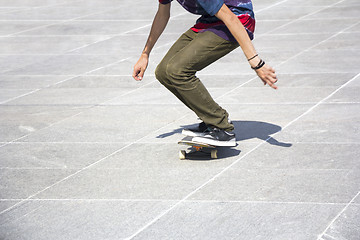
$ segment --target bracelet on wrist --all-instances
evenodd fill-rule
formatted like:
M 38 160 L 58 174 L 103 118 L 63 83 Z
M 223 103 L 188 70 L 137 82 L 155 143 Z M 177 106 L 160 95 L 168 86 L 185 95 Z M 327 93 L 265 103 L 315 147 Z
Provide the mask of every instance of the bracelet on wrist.
M 250 67 L 254 70 L 257 70 L 264 66 L 265 65 L 265 61 L 264 61 L 261 59 L 257 66 L 253 67 Z
M 259 55 L 257 54 L 252 57 L 246 60 L 248 60 L 249 61 L 253 59 Z

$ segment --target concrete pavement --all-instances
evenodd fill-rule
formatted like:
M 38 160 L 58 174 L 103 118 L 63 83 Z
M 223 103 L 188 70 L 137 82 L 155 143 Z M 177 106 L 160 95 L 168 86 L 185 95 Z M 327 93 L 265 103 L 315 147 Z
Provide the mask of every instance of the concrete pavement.
M 360 3 L 356 0 L 279 0 L 253 0 L 257 21 L 254 44 L 260 56 L 277 70 L 279 81 L 277 91 L 263 86 L 249 66 L 239 48 L 198 74 L 213 96 L 230 114 L 236 128 L 238 146 L 231 149 L 219 149 L 219 159 L 208 161 L 202 159 L 179 161 L 178 154 L 181 128 L 198 123 L 197 117 L 157 82 L 153 74 L 156 65 L 179 35 L 195 23 L 196 17 L 186 12 L 174 0 L 169 25 L 153 50 L 145 79 L 137 83 L 131 78 L 132 68 L 143 48 L 157 7 L 156 1 L 144 0 L 125 1 L 67 0 L 1 0 L 0 5 L 0 239 L 207 239 L 360 240 L 360 152 L 359 148 L 360 84 Z

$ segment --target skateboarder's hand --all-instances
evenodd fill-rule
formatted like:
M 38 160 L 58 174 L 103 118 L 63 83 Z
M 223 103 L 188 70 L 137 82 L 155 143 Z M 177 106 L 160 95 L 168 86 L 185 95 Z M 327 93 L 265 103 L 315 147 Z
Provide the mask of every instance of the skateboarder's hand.
M 140 81 L 142 80 L 146 69 L 148 65 L 148 55 L 146 54 L 142 54 L 139 59 L 138 61 L 135 65 L 133 71 L 133 77 L 136 81 Z
M 264 66 L 259 69 L 256 70 L 256 72 L 260 79 L 263 81 L 264 85 L 268 84 L 268 85 L 274 89 L 277 89 L 277 87 L 275 84 L 277 81 L 277 75 L 276 77 L 275 71 L 272 67 L 266 64 Z

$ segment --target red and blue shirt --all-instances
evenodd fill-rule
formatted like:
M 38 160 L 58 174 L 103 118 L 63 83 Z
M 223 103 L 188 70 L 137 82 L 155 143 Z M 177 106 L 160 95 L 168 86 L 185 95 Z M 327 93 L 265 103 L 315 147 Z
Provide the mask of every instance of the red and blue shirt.
M 210 31 L 227 40 L 235 42 L 235 39 L 223 22 L 216 17 L 214 15 L 219 11 L 224 3 L 238 18 L 245 28 L 251 40 L 254 36 L 255 24 L 255 19 L 251 0 L 177 0 L 188 12 L 202 16 L 197 20 L 195 25 L 191 29 L 196 32 Z M 162 4 L 168 4 L 174 0 L 158 0 Z

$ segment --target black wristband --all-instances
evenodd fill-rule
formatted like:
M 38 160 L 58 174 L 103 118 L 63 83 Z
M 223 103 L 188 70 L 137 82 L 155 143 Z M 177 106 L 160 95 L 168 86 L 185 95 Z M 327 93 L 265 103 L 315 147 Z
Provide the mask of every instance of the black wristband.
M 257 54 L 252 57 L 246 60 L 248 60 L 249 61 L 253 59 L 259 55 Z
M 265 65 L 265 61 L 261 60 L 260 61 L 257 66 L 253 67 L 250 67 L 254 70 L 257 70 L 264 66 Z

